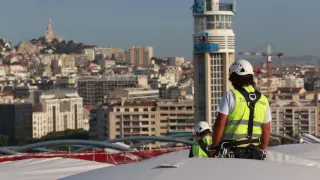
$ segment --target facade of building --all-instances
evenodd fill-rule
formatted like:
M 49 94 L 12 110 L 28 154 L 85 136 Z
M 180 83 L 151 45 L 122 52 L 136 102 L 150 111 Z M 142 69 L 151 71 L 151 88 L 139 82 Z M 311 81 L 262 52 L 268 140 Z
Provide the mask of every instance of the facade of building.
M 304 78 L 304 86 L 306 90 L 311 91 L 319 91 L 320 89 L 320 73 L 316 72 L 318 73 L 311 73 L 307 74 Z
M 42 105 L 43 110 L 46 114 L 47 118 L 47 132 L 54 132 L 63 131 L 69 129 L 79 129 L 83 128 L 84 124 L 83 119 L 83 98 L 78 95 L 76 91 L 68 90 L 53 90 L 51 91 L 47 91 L 42 93 L 40 97 L 40 101 Z
M 32 104 L 28 103 L 16 103 L 14 104 L 0 104 L 0 134 L 8 136 L 9 138 L 13 140 L 22 139 L 31 139 L 32 137 Z
M 89 61 L 93 61 L 95 58 L 95 53 L 94 49 L 84 49 L 84 53 L 87 57 Z
M 148 99 L 158 99 L 159 97 L 159 90 L 157 89 L 144 89 L 131 88 L 127 89 L 123 89 L 111 91 L 108 91 L 107 96 L 108 99 L 121 99 L 132 100 L 139 99 L 143 100 Z
M 167 63 L 171 66 L 182 66 L 183 65 L 185 61 L 184 57 L 168 57 L 168 62 L 170 63 Z
M 125 51 L 125 60 L 129 62 L 133 65 L 138 65 L 145 64 L 143 65 L 151 64 L 151 59 L 153 56 L 153 47 L 147 46 L 141 46 L 143 47 L 138 46 L 134 46 L 134 47 L 129 48 L 126 50 Z
M 41 111 L 39 112 L 33 112 L 32 116 L 32 132 L 33 130 L 32 135 L 33 133 L 32 137 L 35 138 L 40 138 L 48 134 L 48 120 L 47 113 L 45 112 L 41 112 Z
M 107 91 L 111 90 L 127 88 L 140 87 L 144 87 L 145 89 L 148 85 L 147 77 L 143 76 L 137 76 L 130 75 L 126 76 L 115 76 L 101 77 L 91 76 L 87 77 L 83 77 L 78 80 L 78 92 L 80 96 L 84 99 L 84 105 L 95 105 L 101 102 L 104 102 L 105 96 L 107 95 Z
M 301 88 L 289 88 L 278 88 L 278 92 L 275 99 L 270 101 L 270 105 L 272 113 L 271 133 L 274 133 L 283 135 L 294 136 L 304 133 L 315 135 L 319 135 L 319 121 L 318 104 L 317 95 L 313 93 L 308 93 L 305 89 Z
M 216 115 L 215 112 L 221 98 L 224 92 L 229 90 L 231 85 L 228 81 L 229 73 L 229 66 L 234 62 L 235 56 L 235 36 L 232 27 L 232 19 L 235 13 L 235 4 L 220 3 L 220 0 L 195 0 L 193 5 L 194 27 L 194 31 L 193 38 L 194 42 L 193 57 L 195 92 L 194 100 L 196 121 L 206 121 L 210 124 L 213 123 Z
M 271 132 L 274 133 L 283 135 L 292 136 L 298 135 L 301 133 L 305 133 L 314 135 L 319 136 L 318 123 L 318 108 L 316 103 L 305 102 L 301 101 L 297 102 L 287 101 L 288 102 L 282 101 L 278 101 L 271 107 L 272 113 L 272 119 Z
M 109 138 L 109 110 L 107 106 L 105 106 L 101 105 L 103 106 L 98 106 L 95 108 L 90 109 L 89 122 L 89 135 L 91 138 L 105 140 Z
M 93 109 L 90 116 L 90 135 L 101 138 L 110 139 L 133 136 L 165 136 L 170 134 L 183 133 L 192 133 L 194 129 L 194 122 L 193 101 L 183 100 L 164 100 L 162 101 L 126 101 L 106 107 Z M 165 144 L 166 143 L 156 143 L 149 145 L 149 148 L 155 148 Z

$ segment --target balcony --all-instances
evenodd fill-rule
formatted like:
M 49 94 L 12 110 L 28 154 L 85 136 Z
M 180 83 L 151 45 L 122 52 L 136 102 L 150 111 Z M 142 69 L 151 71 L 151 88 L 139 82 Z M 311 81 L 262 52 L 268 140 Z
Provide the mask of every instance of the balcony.
M 193 13 L 201 13 L 213 11 L 234 11 L 235 8 L 233 7 L 236 6 L 232 3 L 212 3 L 212 1 L 210 0 L 208 2 L 207 0 L 204 4 L 196 3 L 193 6 Z
M 233 11 L 234 9 L 234 4 L 230 3 L 219 3 L 219 11 Z

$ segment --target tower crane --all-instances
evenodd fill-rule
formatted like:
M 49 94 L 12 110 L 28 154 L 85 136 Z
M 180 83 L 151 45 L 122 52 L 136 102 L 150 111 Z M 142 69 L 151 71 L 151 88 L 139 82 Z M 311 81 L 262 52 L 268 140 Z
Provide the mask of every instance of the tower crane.
M 267 46 L 267 52 L 238 52 L 238 55 L 243 56 L 261 56 L 266 57 L 267 72 L 268 84 L 268 95 L 267 93 L 268 98 L 272 98 L 271 86 L 272 84 L 272 57 L 275 56 L 279 56 L 277 57 L 282 58 L 284 54 L 285 53 L 281 52 L 272 53 L 271 45 L 269 43 Z M 265 62 L 264 63 L 265 65 Z

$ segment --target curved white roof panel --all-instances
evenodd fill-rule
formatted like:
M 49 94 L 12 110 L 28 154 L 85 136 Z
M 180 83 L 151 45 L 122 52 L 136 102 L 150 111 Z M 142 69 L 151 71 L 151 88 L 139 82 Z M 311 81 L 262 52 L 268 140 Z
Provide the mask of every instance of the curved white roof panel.
M 270 147 L 269 150 L 272 151 L 283 153 L 290 155 L 308 159 L 312 159 L 315 160 L 320 161 L 320 144 L 289 144 L 291 145 L 286 145 Z
M 320 175 L 319 164 L 319 162 L 286 155 L 280 153 L 268 152 L 271 156 L 268 161 L 263 161 L 239 159 L 206 159 L 188 158 L 188 151 L 178 151 L 138 163 L 129 164 L 107 168 L 103 168 L 85 172 L 61 179 L 62 180 L 103 180 L 107 179 L 118 180 L 124 180 L 128 179 L 133 180 L 172 180 L 181 179 L 185 180 L 208 179 L 226 179 L 249 180 L 258 180 L 287 179 L 294 180 L 309 179 L 307 180 L 319 179 Z M 300 163 L 301 160 L 305 160 L 304 163 Z
M 109 164 L 76 159 L 58 158 L 49 158 L 47 159 L 30 159 L 15 161 L 11 161 L 0 163 L 0 179 L 21 180 L 54 180 L 83 172 L 88 171 L 95 169 L 113 166 Z
M 137 163 L 126 164 L 117 166 L 89 161 L 74 159 L 60 158 L 38 159 L 31 159 L 0 163 L 0 175 L 1 179 L 20 180 L 55 180 L 60 178 L 62 180 L 104 180 L 108 179 L 117 180 L 124 180 L 128 179 L 133 180 L 172 180 L 181 179 L 186 180 L 209 179 L 219 179 L 256 180 L 267 180 L 288 179 L 292 180 L 309 179 L 307 180 L 319 179 L 320 175 L 320 144 L 297 144 L 295 145 L 287 145 L 270 147 L 268 151 L 268 161 L 264 161 L 237 159 L 206 159 L 188 158 L 188 150 L 179 151 L 164 155 Z

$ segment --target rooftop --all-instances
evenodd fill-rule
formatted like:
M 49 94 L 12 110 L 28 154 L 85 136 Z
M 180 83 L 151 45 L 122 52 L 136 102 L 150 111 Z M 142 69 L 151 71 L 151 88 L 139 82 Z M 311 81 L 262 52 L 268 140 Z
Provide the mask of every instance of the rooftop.
M 120 105 L 125 106 L 156 106 L 157 102 L 155 101 L 135 101 L 131 102 L 127 101 L 125 103 L 124 101 L 122 105 L 122 102 L 120 102 L 110 105 L 114 107 L 118 106 L 122 106 Z
M 178 151 L 147 160 L 137 163 L 131 163 L 126 165 L 96 169 L 64 178 L 62 180 L 83 180 L 87 179 L 96 180 L 104 179 L 106 177 L 112 177 L 113 180 L 123 180 L 127 179 L 134 180 L 140 180 L 161 179 L 172 180 L 181 179 L 185 180 L 206 179 L 210 176 L 212 176 L 216 179 L 225 179 L 254 180 L 258 178 L 251 173 L 245 173 L 243 168 L 248 169 L 255 174 L 259 175 L 259 180 L 284 179 L 296 180 L 307 179 L 318 179 L 320 174 L 319 168 L 320 168 L 320 144 L 298 144 L 296 145 L 287 145 L 271 147 L 267 153 L 268 157 L 267 161 L 248 160 L 240 159 L 210 159 L 188 158 L 189 150 Z

